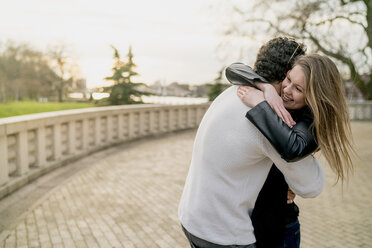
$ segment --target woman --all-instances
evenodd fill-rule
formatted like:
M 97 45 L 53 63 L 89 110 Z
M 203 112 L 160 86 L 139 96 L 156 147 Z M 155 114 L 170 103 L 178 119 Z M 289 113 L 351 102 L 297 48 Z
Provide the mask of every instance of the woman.
M 302 158 L 318 149 L 322 151 L 331 168 L 336 174 L 338 179 L 344 180 L 348 173 L 352 171 L 351 152 L 352 152 L 350 124 L 345 100 L 343 96 L 343 84 L 336 66 L 327 56 L 313 54 L 299 57 L 292 68 L 288 73 L 282 84 L 281 91 L 281 98 L 273 94 L 275 91 L 272 85 L 260 83 L 258 86 L 264 91 L 262 92 L 252 88 L 240 87 L 238 91 L 238 95 L 244 103 L 252 108 L 247 114 L 247 118 L 266 136 L 283 158 L 289 161 Z M 299 247 L 299 224 L 297 219 L 298 209 L 294 203 L 286 205 L 286 185 L 283 175 L 273 166 L 256 202 L 255 208 L 252 214 L 252 221 L 255 228 L 255 233 L 257 240 L 257 247 Z M 293 121 L 284 108 L 290 111 L 297 124 L 292 128 L 286 127 L 278 116 L 274 120 L 272 114 L 265 114 L 272 111 L 265 99 L 269 99 L 270 105 L 275 106 L 275 111 L 292 127 Z M 281 235 L 284 243 L 278 246 L 268 240 L 274 235 Z M 277 230 L 270 229 L 270 225 L 276 227 L 287 224 L 286 235 Z M 244 84 L 244 73 L 235 71 L 242 80 L 239 84 Z M 279 225 L 271 225 L 270 218 L 276 220 Z M 311 130 L 310 134 L 305 130 Z

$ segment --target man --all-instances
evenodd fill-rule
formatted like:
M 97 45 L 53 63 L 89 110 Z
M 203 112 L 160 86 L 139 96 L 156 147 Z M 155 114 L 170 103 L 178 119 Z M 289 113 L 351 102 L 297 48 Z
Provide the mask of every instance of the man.
M 300 162 L 290 163 L 285 162 L 268 141 L 244 116 L 250 107 L 245 106 L 236 95 L 237 86 L 232 86 L 226 90 L 213 102 L 203 118 L 196 135 L 191 163 L 179 207 L 179 217 L 185 233 L 190 242 L 191 247 L 255 247 L 255 238 L 250 216 L 259 192 L 263 185 L 273 163 L 283 174 L 290 188 L 298 195 L 305 197 L 316 197 L 321 191 L 324 184 L 324 174 L 320 165 L 313 157 L 309 156 Z M 255 71 L 272 82 L 274 78 L 284 77 L 286 72 L 291 65 L 294 55 L 301 54 L 300 45 L 294 41 L 286 38 L 276 38 L 265 44 L 259 51 L 255 64 Z M 257 72 L 261 70 L 265 71 L 267 75 Z

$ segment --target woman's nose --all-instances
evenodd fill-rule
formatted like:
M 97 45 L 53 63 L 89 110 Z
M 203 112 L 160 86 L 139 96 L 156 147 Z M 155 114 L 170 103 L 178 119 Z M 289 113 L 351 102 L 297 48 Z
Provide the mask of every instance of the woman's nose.
M 290 88 L 287 84 L 287 86 L 283 87 L 283 92 L 287 95 L 289 95 L 291 91 L 290 92 Z

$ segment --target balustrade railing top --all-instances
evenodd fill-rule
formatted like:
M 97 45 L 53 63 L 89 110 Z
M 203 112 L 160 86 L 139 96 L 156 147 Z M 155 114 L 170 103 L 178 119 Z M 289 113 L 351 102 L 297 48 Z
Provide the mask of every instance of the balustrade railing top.
M 349 108 L 350 118 L 353 120 L 372 120 L 372 101 L 366 101 L 362 102 L 349 102 L 348 104 Z

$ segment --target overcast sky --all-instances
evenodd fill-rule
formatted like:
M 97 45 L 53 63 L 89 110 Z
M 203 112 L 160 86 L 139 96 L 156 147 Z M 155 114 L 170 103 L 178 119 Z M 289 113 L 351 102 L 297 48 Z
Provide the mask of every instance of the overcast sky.
M 135 56 L 135 62 L 138 66 L 137 71 L 142 75 L 136 79 L 150 84 L 159 79 L 166 84 L 176 81 L 194 84 L 201 84 L 212 80 L 217 76 L 217 72 L 226 62 L 218 59 L 216 55 L 216 48 L 221 38 L 209 9 L 212 0 L 187 0 L 183 1 L 169 0 L 131 0 L 107 0 L 103 1 L 89 0 L 1 0 L 0 17 L 0 41 L 12 40 L 18 42 L 26 42 L 41 50 L 45 50 L 50 45 L 66 44 L 69 52 L 76 59 L 82 70 L 83 75 L 87 80 L 88 87 L 100 86 L 104 84 L 103 78 L 109 75 L 113 62 L 112 58 L 113 52 L 109 45 L 117 46 L 123 58 L 127 52 L 129 44 L 132 44 L 132 50 Z

